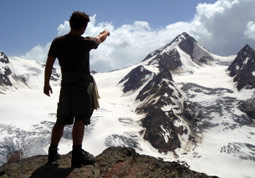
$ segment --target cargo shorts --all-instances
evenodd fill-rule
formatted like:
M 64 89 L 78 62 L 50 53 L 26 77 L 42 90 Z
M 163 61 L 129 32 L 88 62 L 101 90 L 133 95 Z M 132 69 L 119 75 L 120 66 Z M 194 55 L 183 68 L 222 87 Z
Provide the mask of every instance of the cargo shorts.
M 86 125 L 90 124 L 90 118 L 94 110 L 93 103 L 93 82 L 87 80 L 81 79 L 83 80 L 72 81 L 66 82 L 66 83 L 62 81 L 60 92 L 59 101 L 57 111 L 57 123 L 59 123 L 67 125 L 73 124 L 75 118 L 77 120 L 83 121 L 85 125 Z

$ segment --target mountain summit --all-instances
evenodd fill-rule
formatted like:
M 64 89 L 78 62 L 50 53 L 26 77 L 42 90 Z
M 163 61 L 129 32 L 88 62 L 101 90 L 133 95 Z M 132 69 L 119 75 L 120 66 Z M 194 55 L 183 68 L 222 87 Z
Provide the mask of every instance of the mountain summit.
M 203 65 L 204 64 L 210 64 L 214 59 L 211 55 L 209 51 L 203 47 L 191 36 L 185 32 L 176 37 L 172 42 L 159 49 L 152 52 L 142 61 L 146 61 L 146 60 L 150 61 L 149 64 L 152 64 L 157 63 L 159 66 L 159 68 L 165 68 L 170 71 L 175 73 L 182 72 L 190 72 L 192 68 Z

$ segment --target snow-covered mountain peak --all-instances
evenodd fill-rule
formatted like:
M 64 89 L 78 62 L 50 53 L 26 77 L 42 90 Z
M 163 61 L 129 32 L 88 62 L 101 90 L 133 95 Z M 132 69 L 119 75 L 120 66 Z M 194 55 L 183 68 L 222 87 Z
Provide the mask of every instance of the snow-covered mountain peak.
M 184 32 L 180 34 L 173 40 L 173 42 L 180 43 L 184 41 L 190 40 L 189 41 L 191 40 L 193 42 L 197 42 L 194 38 L 187 33 L 185 32 Z
M 194 38 L 185 32 L 182 33 L 172 40 L 172 42 L 156 50 L 147 55 L 143 62 L 147 62 L 147 66 L 153 64 L 159 67 L 159 71 L 162 71 L 162 67 L 167 69 L 174 73 L 187 72 L 191 72 L 197 68 L 206 64 L 206 65 L 210 64 L 215 60 L 212 53 L 211 53 L 206 49 L 199 44 Z
M 195 39 L 185 32 L 183 32 L 183 33 L 177 36 L 168 44 L 158 49 L 153 51 L 147 55 L 143 61 L 147 61 L 146 60 L 156 56 L 161 55 L 165 52 L 167 52 L 176 47 L 182 42 L 188 39 L 194 39 L 192 40 L 196 41 Z

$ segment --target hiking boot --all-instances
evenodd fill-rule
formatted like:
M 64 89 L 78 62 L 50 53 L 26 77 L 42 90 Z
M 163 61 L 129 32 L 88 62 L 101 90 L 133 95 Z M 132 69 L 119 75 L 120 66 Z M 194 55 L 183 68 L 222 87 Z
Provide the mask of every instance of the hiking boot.
M 48 154 L 48 162 L 50 163 L 56 161 L 58 158 L 59 160 L 60 155 L 58 153 L 58 149 L 57 148 L 53 148 L 49 147 Z
M 81 168 L 82 165 L 91 165 L 95 163 L 95 161 L 94 156 L 90 154 L 82 149 L 77 149 L 79 150 L 73 150 L 72 152 L 72 156 L 71 167 L 74 168 Z

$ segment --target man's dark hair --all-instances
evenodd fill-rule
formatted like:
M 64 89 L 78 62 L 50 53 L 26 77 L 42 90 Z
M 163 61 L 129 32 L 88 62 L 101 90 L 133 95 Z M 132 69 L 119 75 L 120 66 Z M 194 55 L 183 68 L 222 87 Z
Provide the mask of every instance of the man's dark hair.
M 87 26 L 87 25 L 90 20 L 89 16 L 86 13 L 82 12 L 77 11 L 73 12 L 69 20 L 70 25 L 72 29 L 76 30 L 80 30 L 83 26 Z

